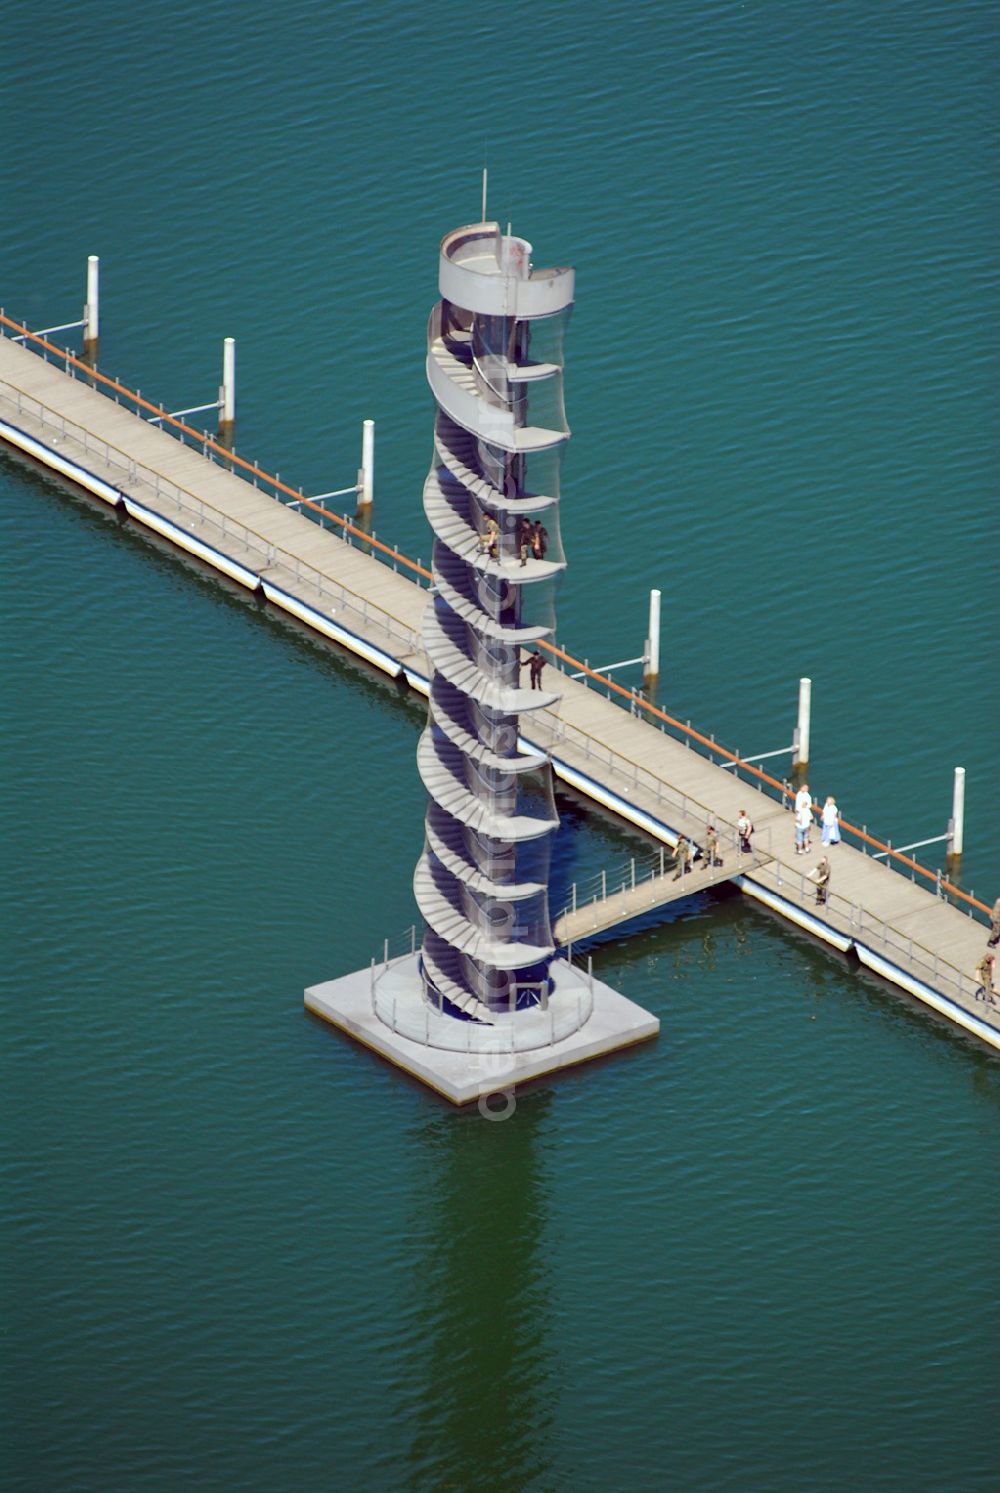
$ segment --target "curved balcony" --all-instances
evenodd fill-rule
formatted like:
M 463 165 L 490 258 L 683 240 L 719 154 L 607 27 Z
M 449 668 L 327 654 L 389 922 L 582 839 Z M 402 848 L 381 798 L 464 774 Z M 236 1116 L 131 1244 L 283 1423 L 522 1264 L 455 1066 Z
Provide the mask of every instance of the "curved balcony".
M 575 297 L 575 272 L 569 267 L 535 270 L 530 263 L 531 245 L 525 239 L 501 234 L 499 223 L 485 222 L 460 228 L 445 236 L 440 246 L 439 269 L 440 294 L 446 299 L 476 314 L 529 319 L 551 315 L 568 308 Z

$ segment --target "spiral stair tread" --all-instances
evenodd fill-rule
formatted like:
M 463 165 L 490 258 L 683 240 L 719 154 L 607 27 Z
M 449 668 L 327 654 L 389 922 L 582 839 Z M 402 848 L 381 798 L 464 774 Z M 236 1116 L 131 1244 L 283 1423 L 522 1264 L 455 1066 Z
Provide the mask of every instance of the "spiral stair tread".
M 473 890 L 489 896 L 504 897 L 510 900 L 524 900 L 545 890 L 544 884 L 535 882 L 507 883 L 493 882 L 471 862 L 445 843 L 428 823 L 426 830 L 428 845 L 433 854 L 450 873 Z
M 465 756 L 478 764 L 499 770 L 520 773 L 539 771 L 546 765 L 548 758 L 544 753 L 522 751 L 513 756 L 506 756 L 496 753 L 453 720 L 443 708 L 436 708 L 432 696 L 430 710 L 434 723 L 453 744 L 462 751 Z
M 442 466 L 484 505 L 489 508 L 517 513 L 540 511 L 554 506 L 559 499 L 553 495 L 533 494 L 516 498 L 508 498 L 486 478 L 475 471 L 468 463 L 474 441 L 469 433 L 460 427 L 463 440 L 459 441 L 453 432 L 444 433 L 438 420 L 435 431 L 435 444 Z
M 485 396 L 475 369 L 458 357 L 444 336 L 439 336 L 430 343 L 429 356 L 445 376 L 446 380 L 459 391 L 474 398 L 486 416 L 511 413 Z M 509 438 L 503 438 L 498 430 L 495 436 L 496 443 L 504 450 L 523 452 L 542 450 L 559 444 L 568 438 L 568 432 L 543 427 L 511 425 Z M 457 425 L 465 425 L 457 410 L 448 407 L 447 412 Z
M 432 738 L 425 732 L 418 743 L 417 756 L 418 771 L 425 788 L 440 806 L 466 826 L 499 840 L 517 842 L 538 838 L 557 826 L 558 820 L 528 815 L 498 813 L 455 778 L 453 771 L 440 760 Z
M 456 1007 L 484 1024 L 494 1024 L 494 1015 L 488 1006 L 450 976 L 425 948 L 422 957 L 425 969 L 437 991 L 446 997 Z
M 492 679 L 447 636 L 435 615 L 433 607 L 428 607 L 423 620 L 422 640 L 433 665 L 455 687 L 481 704 L 508 714 L 519 714 L 552 706 L 558 702 L 560 695 L 551 692 L 510 687 Z
M 413 885 L 416 901 L 422 915 L 428 923 L 450 946 L 471 957 L 504 970 L 516 969 L 539 962 L 555 952 L 555 944 L 537 945 L 518 941 L 496 942 L 489 939 L 467 918 L 456 910 L 435 884 L 426 856 L 422 856 L 415 869 Z
M 493 639 L 514 645 L 539 641 L 550 633 L 551 629 L 545 626 L 520 627 L 514 628 L 507 627 L 492 617 L 481 607 L 463 595 L 446 577 L 442 569 L 434 566 L 434 584 L 438 593 L 463 620 L 476 627 L 477 631 Z

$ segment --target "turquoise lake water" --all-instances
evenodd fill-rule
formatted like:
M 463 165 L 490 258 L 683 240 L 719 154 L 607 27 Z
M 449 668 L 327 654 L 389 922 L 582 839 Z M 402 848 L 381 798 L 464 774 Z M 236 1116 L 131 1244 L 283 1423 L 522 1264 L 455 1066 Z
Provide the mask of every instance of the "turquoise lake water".
M 0 453 L 5 695 L 2 1367 L 6 1415 L 0 1486 L 14 1490 L 345 1489 L 652 1490 L 979 1490 L 998 1486 L 1000 1065 L 991 1052 L 733 894 L 709 893 L 595 952 L 595 972 L 661 1017 L 658 1043 L 524 1093 L 504 1124 L 454 1112 L 302 1012 L 302 987 L 357 967 L 410 924 L 425 802 L 413 758 L 424 707 L 21 461 Z M 492 213 L 579 275 L 568 353 L 560 642 L 598 663 L 641 651 L 648 587 L 664 589 L 662 703 L 748 755 L 789 740 L 800 674 L 814 678 L 812 787 L 897 844 L 944 830 L 956 763 L 968 770 L 964 883 L 990 902 L 1000 890 L 996 748 L 997 38 L 995 9 L 986 3 L 754 3 L 411 5 L 36 6 L 7 6 L 0 125 L 0 304 L 37 327 L 79 316 L 87 253 L 103 258 L 101 367 L 174 409 L 214 397 L 223 335 L 239 343 L 239 450 L 312 492 L 353 480 L 364 416 L 377 421 L 376 530 L 415 556 L 430 554 L 420 493 L 432 446 L 423 346 L 441 234 L 478 214 L 485 152 Z M 642 841 L 562 793 L 557 879 L 621 861 Z

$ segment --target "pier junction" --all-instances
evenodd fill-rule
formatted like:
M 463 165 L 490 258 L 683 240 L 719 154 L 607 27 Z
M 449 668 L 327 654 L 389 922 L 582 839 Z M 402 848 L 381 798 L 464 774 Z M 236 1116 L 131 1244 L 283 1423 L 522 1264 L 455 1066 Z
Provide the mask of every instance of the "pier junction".
M 1000 1049 L 1000 999 L 982 991 L 974 972 L 985 948 L 989 907 L 942 876 L 858 826 L 841 821 L 843 840 L 832 852 L 832 890 L 823 905 L 805 871 L 814 861 L 795 856 L 790 786 L 541 636 L 527 641 L 559 675 L 557 700 L 532 709 L 522 722 L 518 751 L 548 760 L 557 779 L 640 830 L 651 842 L 650 853 L 572 889 L 568 907 L 552 910 L 555 941 L 566 951 L 683 896 L 726 881 L 810 935 L 854 958 L 980 1040 Z M 365 529 L 235 453 L 223 439 L 216 439 L 101 373 L 88 361 L 0 313 L 0 438 L 380 670 L 426 697 L 432 673 L 423 621 L 433 574 Z M 718 832 L 721 867 L 696 854 L 688 874 L 677 877 L 672 848 L 681 833 L 698 851 L 710 823 Z M 741 854 L 735 822 L 744 808 L 754 826 L 751 852 Z M 497 566 L 516 582 L 520 558 L 514 550 L 498 555 Z M 454 541 L 472 548 L 479 542 L 472 530 Z

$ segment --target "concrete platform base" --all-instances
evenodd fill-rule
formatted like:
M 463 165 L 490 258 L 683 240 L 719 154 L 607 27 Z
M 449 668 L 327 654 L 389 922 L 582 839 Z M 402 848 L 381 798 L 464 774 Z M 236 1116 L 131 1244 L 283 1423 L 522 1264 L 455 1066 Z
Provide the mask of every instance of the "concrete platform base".
M 363 969 L 305 990 L 305 1008 L 336 1026 L 459 1106 L 513 1088 L 517 1085 L 655 1037 L 659 1031 L 658 1019 L 602 982 L 594 978 L 592 1012 L 583 1025 L 557 1041 L 540 1046 L 537 1039 L 538 1012 L 517 1013 L 485 1028 L 449 1019 L 458 1039 L 466 1028 L 477 1044 L 474 1050 L 448 1050 L 405 1035 L 382 1020 L 373 1007 L 371 969 Z M 426 1008 L 415 960 L 407 958 L 392 969 L 393 1010 L 399 1014 L 395 1024 L 410 1030 L 427 1029 Z M 567 962 L 559 960 L 553 967 L 557 986 L 568 992 L 585 978 Z

